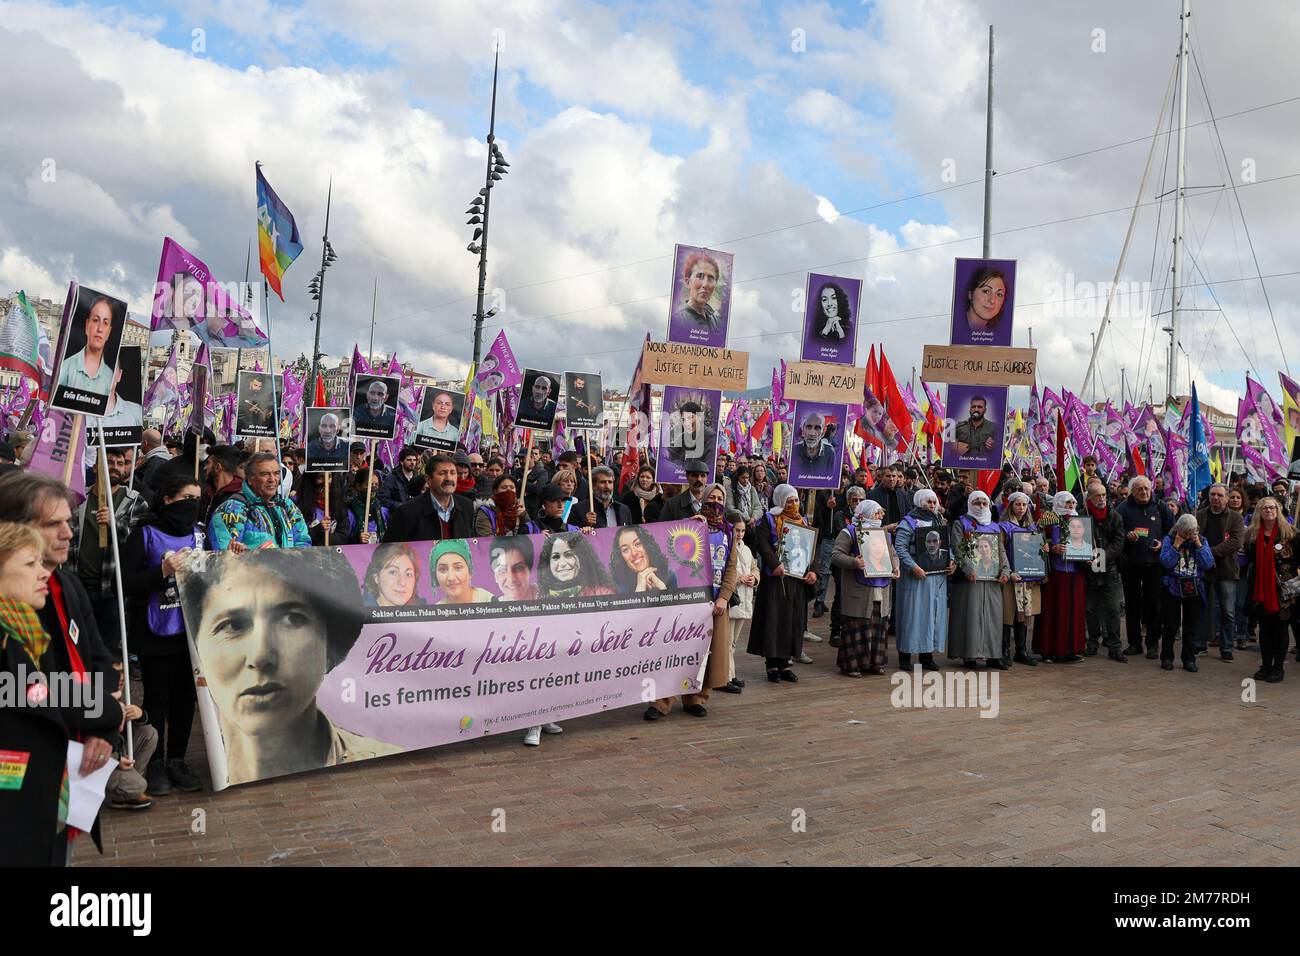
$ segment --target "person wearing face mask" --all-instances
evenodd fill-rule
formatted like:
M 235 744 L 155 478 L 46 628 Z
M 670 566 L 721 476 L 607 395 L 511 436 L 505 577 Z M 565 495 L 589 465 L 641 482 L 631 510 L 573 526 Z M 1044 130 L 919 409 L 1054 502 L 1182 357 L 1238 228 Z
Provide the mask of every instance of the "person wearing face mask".
M 792 659 L 803 657 L 803 639 L 807 629 L 808 607 L 818 577 L 811 568 L 801 579 L 787 575 L 781 556 L 783 535 L 787 524 L 807 527 L 807 520 L 801 515 L 798 491 L 787 483 L 774 488 L 773 499 L 778 502 L 749 532 L 751 547 L 759 556 L 762 564 L 762 574 L 756 597 L 747 652 L 764 658 L 769 682 L 798 682 L 791 665 Z
M 200 488 L 190 477 L 167 474 L 156 488 L 158 507 L 122 545 L 122 585 L 127 600 L 130 649 L 139 658 L 144 686 L 143 708 L 158 736 L 157 757 L 146 767 L 147 795 L 163 796 L 175 789 L 190 792 L 202 789 L 201 781 L 185 761 L 191 733 L 196 694 L 175 575 L 195 549 L 202 549 Z
M 837 596 L 841 602 L 840 641 L 836 662 L 842 674 L 853 677 L 869 674 L 882 674 L 887 660 L 887 625 L 891 610 L 891 586 L 901 573 L 897 554 L 889 554 L 893 574 L 888 577 L 868 577 L 864 572 L 866 563 L 862 550 L 862 531 L 881 528 L 884 509 L 878 502 L 864 500 L 856 505 L 851 523 L 839 532 L 835 540 L 831 560 L 839 575 L 837 579 Z
M 989 496 L 979 489 L 968 495 L 966 513 L 951 524 L 950 533 L 952 553 L 961 556 L 959 574 L 954 574 L 949 621 L 949 659 L 963 659 L 967 667 L 974 667 L 981 658 L 989 668 L 1006 670 L 1003 644 L 1002 585 L 1010 581 L 1010 566 L 1001 539 L 1000 526 L 994 522 Z M 975 534 L 998 534 L 997 538 L 974 539 L 980 542 L 997 541 L 997 554 L 990 555 L 989 571 L 996 564 L 998 581 L 977 580 L 976 556 L 969 544 Z
M 895 629 L 900 669 L 911 669 L 911 656 L 916 653 L 923 670 L 940 670 L 933 655 L 946 649 L 948 628 L 948 580 L 957 567 L 950 559 L 945 569 L 928 573 L 916 560 L 927 537 L 934 532 L 940 541 L 946 529 L 940 513 L 940 502 L 934 491 L 927 488 L 913 494 L 913 510 L 901 519 L 894 537 L 894 549 L 899 560 L 900 576 L 897 587 L 897 600 Z
M 1083 660 L 1086 633 L 1085 582 L 1080 562 L 1064 558 L 1066 547 L 1062 528 L 1069 518 L 1077 515 L 1077 502 L 1073 494 L 1064 491 L 1056 493 L 1052 501 L 1052 512 L 1058 519 L 1047 527 L 1047 543 L 1051 554 L 1049 576 L 1044 587 L 1041 627 L 1035 627 L 1034 651 L 1042 656 L 1043 662 L 1075 663 Z

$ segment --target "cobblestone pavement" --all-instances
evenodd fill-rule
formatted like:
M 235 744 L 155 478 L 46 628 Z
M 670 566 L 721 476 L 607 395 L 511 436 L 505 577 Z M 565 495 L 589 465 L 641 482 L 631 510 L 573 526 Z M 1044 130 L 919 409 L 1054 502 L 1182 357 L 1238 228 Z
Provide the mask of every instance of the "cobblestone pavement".
M 799 684 L 768 684 L 760 659 L 738 654 L 743 695 L 713 694 L 705 720 L 681 713 L 648 724 L 637 707 L 569 721 L 562 736 L 543 736 L 541 748 L 524 748 L 516 733 L 211 793 L 172 794 L 142 814 L 105 810 L 103 857 L 83 838 L 76 843 L 78 865 L 694 864 L 1059 865 L 1297 864 L 1300 858 L 1300 671 L 1293 667 L 1283 684 L 1257 684 L 1257 702 L 1243 702 L 1243 683 L 1259 665 L 1256 644 L 1225 664 L 1212 648 L 1196 675 L 1138 658 L 1123 666 L 1098 656 L 1073 665 L 1016 666 L 999 676 L 998 716 L 981 719 L 976 709 L 899 709 L 892 706 L 890 677 L 845 678 L 834 669 L 835 651 L 823 643 L 807 645 L 814 664 L 798 666 Z M 207 777 L 198 725 L 189 762 Z M 192 831 L 200 809 L 207 832 Z

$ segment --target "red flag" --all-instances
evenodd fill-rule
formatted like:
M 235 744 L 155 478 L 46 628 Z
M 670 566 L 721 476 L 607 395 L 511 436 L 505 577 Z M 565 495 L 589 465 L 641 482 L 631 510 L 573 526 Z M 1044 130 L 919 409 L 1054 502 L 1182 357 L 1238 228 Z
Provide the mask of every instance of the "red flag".
M 870 350 L 868 362 L 866 368 L 866 379 L 864 384 L 866 389 L 871 391 L 873 395 L 880 398 L 880 372 L 878 368 L 874 344 Z
M 879 374 L 880 390 L 877 394 L 884 405 L 888 416 L 898 430 L 898 441 L 897 450 L 902 453 L 910 442 L 912 431 L 912 420 L 882 347 Z
M 993 469 L 991 470 L 981 470 L 978 472 L 977 483 L 979 488 L 992 500 L 997 489 L 1001 473 L 1001 469 Z
M 635 447 L 630 447 L 625 450 L 619 478 L 619 489 L 626 489 L 631 482 L 635 480 L 640 468 L 639 450 Z
M 322 374 L 318 372 L 315 393 L 315 400 L 314 404 L 318 407 L 323 407 L 327 405 L 327 401 L 324 382 Z
M 1130 456 L 1134 470 L 1135 476 L 1145 476 L 1146 472 L 1141 453 L 1140 448 L 1129 444 L 1129 448 Z
M 757 441 L 761 441 L 768 427 L 771 417 L 771 410 L 770 407 L 763 411 L 762 415 L 756 420 L 750 430 L 750 437 Z

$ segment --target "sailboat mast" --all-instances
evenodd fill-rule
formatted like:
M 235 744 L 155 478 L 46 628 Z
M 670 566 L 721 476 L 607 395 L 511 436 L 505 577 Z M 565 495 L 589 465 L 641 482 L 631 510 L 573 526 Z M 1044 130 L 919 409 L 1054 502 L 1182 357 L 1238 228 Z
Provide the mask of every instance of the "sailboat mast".
M 1190 13 L 1190 0 L 1182 0 L 1180 20 L 1180 41 L 1178 75 L 1178 105 L 1179 115 L 1177 145 L 1176 193 L 1172 273 L 1170 341 L 1167 375 L 1167 393 L 1170 397 L 1176 394 L 1177 383 L 1178 321 L 1181 287 L 1184 240 L 1185 156 L 1187 114 L 1187 63 L 1189 47 Z

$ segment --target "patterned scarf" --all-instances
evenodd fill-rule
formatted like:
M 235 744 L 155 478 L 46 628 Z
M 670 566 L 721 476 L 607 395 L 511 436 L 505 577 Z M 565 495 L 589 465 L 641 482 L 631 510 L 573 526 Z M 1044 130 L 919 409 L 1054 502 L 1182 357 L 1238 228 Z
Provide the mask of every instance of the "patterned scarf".
M 49 646 L 50 638 L 41 625 L 35 610 L 28 604 L 0 596 L 0 630 L 6 637 L 12 637 L 25 651 L 35 666 L 39 667 L 40 660 Z

